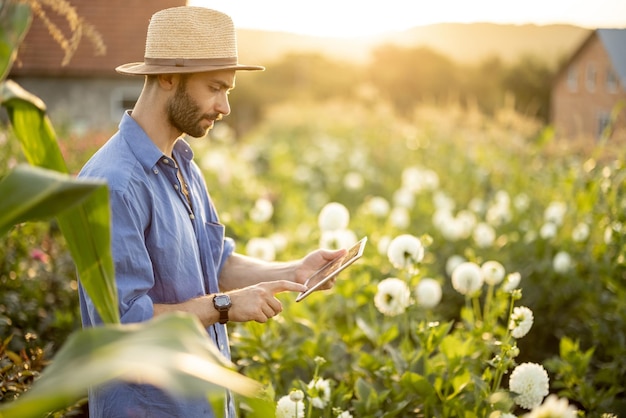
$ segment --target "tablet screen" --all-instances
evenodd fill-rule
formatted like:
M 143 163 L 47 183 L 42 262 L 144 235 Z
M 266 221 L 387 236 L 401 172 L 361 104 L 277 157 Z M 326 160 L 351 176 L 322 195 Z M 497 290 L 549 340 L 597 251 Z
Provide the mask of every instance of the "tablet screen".
M 362 256 L 367 239 L 367 237 L 364 237 L 347 251 L 347 253 L 343 256 L 332 260 L 310 276 L 304 283 L 308 289 L 297 296 L 296 302 L 300 301 L 316 290 L 318 289 L 344 269 L 353 263 Z

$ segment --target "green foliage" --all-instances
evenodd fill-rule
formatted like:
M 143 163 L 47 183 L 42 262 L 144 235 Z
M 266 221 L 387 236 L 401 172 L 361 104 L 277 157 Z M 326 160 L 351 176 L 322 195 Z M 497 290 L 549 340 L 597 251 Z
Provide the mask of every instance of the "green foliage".
M 555 155 L 550 141 L 535 141 L 542 127 L 506 108 L 493 118 L 452 107 L 441 109 L 418 107 L 407 124 L 383 106 L 369 108 L 352 103 L 328 102 L 318 105 L 278 106 L 268 112 L 268 120 L 239 143 L 193 142 L 197 157 L 205 170 L 211 192 L 231 236 L 235 236 L 241 252 L 250 238 L 280 234 L 287 244 L 276 253 L 279 260 L 297 257 L 318 244 L 322 235 L 316 218 L 323 205 L 334 200 L 350 209 L 350 229 L 358 236 L 370 237 L 364 258 L 341 275 L 332 291 L 318 293 L 297 304 L 290 295 L 281 295 L 284 314 L 265 324 L 233 324 L 231 340 L 234 356 L 242 373 L 274 387 L 277 400 L 297 388 L 307 393 L 307 384 L 316 377 L 316 357 L 326 359 L 317 375 L 330 381 L 332 395 L 325 409 L 313 408 L 309 416 L 333 416 L 333 408 L 360 416 L 487 416 L 494 411 L 518 411 L 508 391 L 508 377 L 515 366 L 524 362 L 544 363 L 550 372 L 550 391 L 566 398 L 586 416 L 623 412 L 623 382 L 626 353 L 624 295 L 623 186 L 626 173 L 619 156 L 595 158 L 564 151 Z M 478 296 L 466 299 L 452 288 L 445 263 L 457 254 L 480 264 L 492 259 L 501 262 L 507 272 L 521 273 L 521 299 L 512 300 L 500 287 L 484 287 Z M 443 301 L 432 310 L 413 306 L 397 318 L 381 314 L 373 304 L 379 282 L 393 276 L 402 278 L 412 290 L 424 278 L 433 277 L 443 285 Z M 386 240 L 403 232 L 419 236 L 428 244 L 426 255 L 417 275 L 396 270 L 378 249 Z M 505 336 L 512 304 L 531 308 L 535 319 L 529 334 L 519 340 Z M 566 374 L 551 367 L 553 357 L 575 365 L 584 357 L 588 362 L 584 373 L 585 389 L 565 389 Z M 392 208 L 405 204 L 411 221 L 403 227 L 393 222 L 390 212 L 380 218 L 368 207 L 374 197 L 384 197 Z M 462 213 L 494 228 L 494 239 L 485 244 L 475 239 L 472 229 L 460 234 L 457 218 Z M 275 215 L 266 223 L 255 223 L 249 215 L 259 197 L 272 200 Z M 566 205 L 552 236 L 543 230 L 547 223 L 546 210 L 555 201 Z M 560 354 L 557 343 L 565 337 L 576 338 L 580 344 Z M 570 255 L 568 270 L 555 267 L 555 257 L 562 250 Z M 438 223 L 442 202 L 448 202 L 453 216 L 445 223 Z M 439 181 L 429 186 L 425 179 L 435 173 Z M 576 231 L 581 223 L 589 227 L 586 236 Z M 412 202 L 398 199 L 408 189 Z M 422 177 L 407 175 L 414 168 Z
M 104 182 L 92 180 L 78 180 L 70 177 L 43 103 L 13 82 L 0 79 L 0 103 L 7 109 L 12 128 L 29 163 L 40 168 L 19 166 L 3 176 L 0 182 L 0 192 L 4 197 L 1 207 L 0 235 L 6 235 L 16 223 L 46 220 L 55 217 L 81 277 L 81 281 L 104 322 L 110 325 L 74 332 L 41 374 L 43 351 L 38 348 L 18 354 L 8 348 L 11 337 L 4 338 L 0 347 L 0 400 L 11 400 L 0 407 L 0 418 L 46 416 L 82 400 L 90 387 L 118 379 L 136 382 L 148 382 L 181 396 L 189 394 L 198 396 L 218 393 L 223 396 L 223 387 L 245 396 L 254 396 L 259 388 L 257 383 L 231 370 L 231 364 L 223 358 L 196 317 L 180 314 L 166 315 L 145 324 L 120 325 L 116 288 L 111 253 L 108 190 Z M 0 68 L 4 77 L 15 56 L 14 52 L 28 27 L 30 9 L 22 3 L 13 1 L 0 5 L 0 19 L 3 23 L 0 35 Z M 14 326 L 7 308 L 20 320 L 28 315 L 16 313 L 10 304 L 12 295 L 15 303 L 27 292 L 3 292 L 0 309 L 0 330 Z M 7 283 L 22 278 L 18 267 L 24 260 L 9 259 L 5 262 L 11 270 L 0 275 L 0 286 L 8 288 Z M 35 257 L 43 262 L 49 255 L 39 251 Z M 28 269 L 29 279 L 36 279 L 37 270 Z M 36 335 L 22 333 L 27 341 L 36 339 Z M 37 321 L 46 319 L 47 313 L 38 313 Z M 10 256 L 16 245 L 4 250 Z M 67 14 L 75 10 L 64 3 Z M 38 290 L 46 290 L 47 282 Z M 59 295 L 55 290 L 51 300 Z M 34 324 L 25 324 L 25 329 Z
M 2 418 L 40 416 L 68 405 L 84 396 L 85 389 L 119 379 L 130 381 L 140 381 L 162 387 L 179 396 L 198 396 L 223 393 L 223 387 L 237 387 L 240 393 L 253 394 L 259 389 L 254 382 L 229 369 L 229 364 L 206 336 L 206 332 L 197 319 L 192 320 L 186 315 L 174 314 L 155 319 L 148 327 L 139 324 L 122 326 L 96 327 L 73 334 L 46 369 L 41 379 L 21 398 L 2 410 Z M 162 361 L 169 358 L 173 361 Z

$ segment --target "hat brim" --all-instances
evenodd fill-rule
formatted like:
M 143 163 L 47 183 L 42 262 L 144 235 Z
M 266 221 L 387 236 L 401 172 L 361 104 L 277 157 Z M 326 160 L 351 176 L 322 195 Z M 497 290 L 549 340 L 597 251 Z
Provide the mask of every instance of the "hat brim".
M 146 64 L 143 62 L 137 62 L 135 63 L 130 63 L 118 66 L 115 70 L 120 74 L 131 75 L 152 75 L 165 74 L 188 73 L 208 72 L 226 70 L 255 71 L 262 71 L 266 68 L 262 66 L 244 65 L 245 64 L 222 65 L 209 65 L 187 66 L 173 66 Z

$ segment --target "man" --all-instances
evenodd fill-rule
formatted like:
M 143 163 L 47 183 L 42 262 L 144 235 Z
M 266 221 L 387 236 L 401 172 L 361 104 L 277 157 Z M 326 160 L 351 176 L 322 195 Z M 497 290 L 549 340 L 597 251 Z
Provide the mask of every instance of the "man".
M 264 70 L 261 66 L 238 65 L 235 32 L 230 16 L 205 8 L 184 6 L 160 11 L 153 15 L 148 29 L 144 62 L 121 65 L 116 69 L 119 73 L 145 75 L 144 87 L 135 108 L 123 116 L 118 132 L 87 162 L 79 176 L 105 178 L 109 185 L 112 216 L 112 246 L 122 323 L 145 321 L 157 315 L 174 311 L 188 312 L 197 316 L 224 356 L 230 356 L 225 322 L 266 321 L 281 312 L 282 306 L 275 294 L 286 291 L 299 292 L 307 289 L 303 284 L 307 276 L 329 261 L 344 254 L 345 250 L 336 251 L 316 250 L 300 260 L 281 263 L 266 263 L 235 253 L 233 241 L 226 238 L 200 171 L 193 161 L 193 152 L 181 136 L 203 137 L 218 119 L 230 113 L 228 94 L 235 84 L 235 73 L 239 70 Z M 117 383 L 90 391 L 89 407 L 91 418 L 140 417 L 213 417 L 213 413 L 206 399 L 176 399 L 152 386 Z M 91 300 L 81 287 L 80 292 L 81 311 L 84 327 L 102 323 Z M 236 415 L 230 398 L 225 409 L 228 417 Z

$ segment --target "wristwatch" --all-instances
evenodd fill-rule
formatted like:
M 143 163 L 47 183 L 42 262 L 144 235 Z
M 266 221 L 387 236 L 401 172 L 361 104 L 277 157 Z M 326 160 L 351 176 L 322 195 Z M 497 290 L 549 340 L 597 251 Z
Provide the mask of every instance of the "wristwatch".
M 226 294 L 216 294 L 213 299 L 213 304 L 216 310 L 220 313 L 219 322 L 221 324 L 225 324 L 229 321 L 228 314 L 229 309 L 232 305 L 230 297 Z

